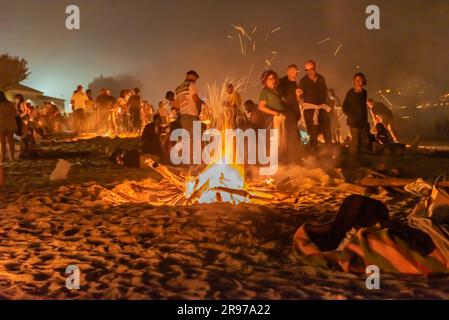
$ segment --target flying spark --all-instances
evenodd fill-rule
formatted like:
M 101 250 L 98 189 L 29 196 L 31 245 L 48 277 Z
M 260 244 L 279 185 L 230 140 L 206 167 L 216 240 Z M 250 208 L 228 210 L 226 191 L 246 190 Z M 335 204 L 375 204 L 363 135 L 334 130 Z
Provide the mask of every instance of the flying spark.
M 238 35 L 240 44 L 241 50 L 242 55 L 244 55 L 244 53 L 243 42 L 240 34 Z
M 382 98 L 391 106 L 389 107 L 393 107 L 393 104 L 382 94 L 381 93 Z
M 233 27 L 243 35 L 245 34 L 245 29 L 244 31 L 243 27 L 232 24 L 230 25 Z
M 334 53 L 334 56 L 336 56 L 340 50 L 342 46 L 342 44 L 340 44 L 337 48 Z
M 332 39 L 332 38 L 329 37 L 329 38 L 324 39 L 316 43 L 319 45 L 320 45 Z

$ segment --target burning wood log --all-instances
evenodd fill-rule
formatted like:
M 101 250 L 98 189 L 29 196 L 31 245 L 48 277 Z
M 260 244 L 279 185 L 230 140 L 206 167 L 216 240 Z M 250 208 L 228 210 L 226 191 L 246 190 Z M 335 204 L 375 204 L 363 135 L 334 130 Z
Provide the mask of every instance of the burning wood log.
M 176 187 L 181 190 L 184 190 L 185 186 L 185 182 L 182 178 L 175 174 L 170 171 L 167 167 L 163 166 L 151 159 L 147 159 L 146 161 L 145 159 L 145 165 L 146 164 L 155 170 Z
M 238 190 L 230 188 L 224 187 L 216 187 L 211 189 L 213 190 L 226 192 L 232 195 L 235 195 L 253 200 L 271 201 L 279 199 L 274 195 L 273 195 L 261 192 L 256 192 L 259 194 L 257 195 L 245 190 Z
M 382 178 L 376 178 L 366 177 L 362 179 L 361 179 L 359 183 L 361 185 L 365 187 L 369 187 L 373 188 L 380 187 L 389 187 L 402 188 L 406 185 L 413 182 L 415 180 L 413 179 L 406 179 L 390 177 Z

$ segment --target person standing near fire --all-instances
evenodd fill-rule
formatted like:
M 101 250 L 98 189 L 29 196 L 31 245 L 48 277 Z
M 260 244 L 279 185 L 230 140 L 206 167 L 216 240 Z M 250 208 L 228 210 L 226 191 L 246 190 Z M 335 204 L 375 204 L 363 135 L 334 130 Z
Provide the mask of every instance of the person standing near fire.
M 367 149 L 368 143 L 368 137 L 370 126 L 368 121 L 367 98 L 367 92 L 364 88 L 367 84 L 367 83 L 364 73 L 356 73 L 353 78 L 353 88 L 348 91 L 344 100 L 342 108 L 347 117 L 347 123 L 350 128 L 351 140 L 349 147 L 349 151 L 351 159 L 352 166 L 360 166 L 361 154 L 363 151 Z
M 224 112 L 225 118 L 225 127 L 231 129 L 236 129 L 242 124 L 243 120 L 243 116 L 240 107 L 242 103 L 242 100 L 239 94 L 235 89 L 234 85 L 231 82 L 227 87 L 227 96 L 225 104 L 225 108 Z
M 112 111 L 113 115 L 112 116 L 112 123 L 113 133 L 118 134 L 125 133 L 127 128 L 126 129 L 125 115 L 127 111 L 127 104 L 129 99 L 131 95 L 131 91 L 126 89 L 122 89 L 120 94 Z
M 271 128 L 279 130 L 279 135 L 278 154 L 281 159 L 285 160 L 284 156 L 287 151 L 287 137 L 285 127 L 285 120 L 286 118 L 284 114 L 285 110 L 285 106 L 282 102 L 278 86 L 279 80 L 277 73 L 272 70 L 267 70 L 262 76 L 261 80 L 264 87 L 259 96 L 258 108 L 266 114 L 272 116 L 272 123 Z
M 330 126 L 329 116 L 328 114 L 332 109 L 327 105 L 328 97 L 327 99 L 328 91 L 326 82 L 324 77 L 316 72 L 316 63 L 312 60 L 308 60 L 305 64 L 305 70 L 306 74 L 299 82 L 299 95 L 303 98 L 302 106 L 305 122 L 310 139 L 310 145 L 313 151 L 317 151 L 318 141 L 318 137 L 321 133 L 327 145 L 332 143 L 332 136 Z
M 133 90 L 133 94 L 129 99 L 127 103 L 130 117 L 130 129 L 131 133 L 138 133 L 140 134 L 142 122 L 141 119 L 141 108 L 142 100 L 140 94 L 140 89 L 136 88 Z
M 113 126 L 112 119 L 113 113 L 112 111 L 116 103 L 115 97 L 111 95 L 111 91 L 105 88 L 101 90 L 101 94 L 97 97 L 96 102 L 98 112 L 99 120 L 99 125 L 100 129 L 108 133 L 113 130 Z
M 285 113 L 286 118 L 285 123 L 286 134 L 289 138 L 287 141 L 288 154 L 290 162 L 297 162 L 299 159 L 299 153 L 301 148 L 301 144 L 298 126 L 298 123 L 301 118 L 301 114 L 299 104 L 299 93 L 297 79 L 299 71 L 297 65 L 293 64 L 287 67 L 286 76 L 280 79 L 279 86 L 279 91 L 281 95 L 281 100 L 286 108 Z
M 74 93 L 71 98 L 71 102 L 73 114 L 74 124 L 74 130 L 77 134 L 81 133 L 84 129 L 85 121 L 85 116 L 86 104 L 89 100 L 89 98 L 83 90 L 83 85 L 78 85 L 77 89 Z
M 187 72 L 185 80 L 176 88 L 175 93 L 175 99 L 173 107 L 179 109 L 180 115 L 180 120 L 182 128 L 188 131 L 192 139 L 193 136 L 193 125 L 194 121 L 199 121 L 199 115 L 202 107 L 205 103 L 199 97 L 197 88 L 196 83 L 199 78 L 198 73 L 192 70 Z
M 85 109 L 86 115 L 86 130 L 89 132 L 94 132 L 96 129 L 96 124 L 95 107 L 95 103 L 92 96 L 92 91 L 93 90 L 89 89 L 85 91 L 88 98 L 88 99 L 86 103 L 86 111 Z
M 7 99 L 4 93 L 0 90 L 0 165 L 2 166 L 6 159 L 6 145 L 8 144 L 11 161 L 15 160 L 14 134 L 17 130 L 17 124 L 16 120 L 17 112 L 14 104 Z

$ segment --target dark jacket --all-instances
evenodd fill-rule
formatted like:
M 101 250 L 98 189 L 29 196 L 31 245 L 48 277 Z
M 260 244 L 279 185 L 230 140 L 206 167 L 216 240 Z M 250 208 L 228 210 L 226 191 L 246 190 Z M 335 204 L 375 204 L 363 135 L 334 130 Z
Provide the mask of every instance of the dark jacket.
M 369 128 L 368 116 L 367 103 L 367 91 L 363 89 L 362 92 L 358 93 L 353 89 L 350 89 L 347 93 L 342 106 L 343 111 L 347 117 L 347 124 L 352 127 L 359 128 Z
M 298 84 L 294 81 L 290 81 L 286 75 L 285 77 L 281 78 L 279 82 L 278 88 L 281 95 L 281 100 L 283 104 L 287 107 L 287 111 L 295 115 L 299 119 L 301 115 L 300 112 L 299 105 L 296 94 L 296 89 L 298 88 Z
M 316 82 L 311 79 L 306 75 L 299 82 L 298 87 L 303 90 L 303 95 L 302 97 L 305 103 L 309 103 L 317 105 L 326 104 L 328 101 L 328 91 L 325 79 L 321 74 L 317 74 L 317 78 Z

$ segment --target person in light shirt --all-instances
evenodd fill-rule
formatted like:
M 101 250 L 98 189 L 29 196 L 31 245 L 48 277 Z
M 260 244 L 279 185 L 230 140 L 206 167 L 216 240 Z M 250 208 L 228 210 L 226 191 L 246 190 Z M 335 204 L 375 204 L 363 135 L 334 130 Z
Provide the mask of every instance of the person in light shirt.
M 199 116 L 201 108 L 204 103 L 199 97 L 198 92 L 196 85 L 196 82 L 199 78 L 199 74 L 192 70 L 187 72 L 185 80 L 176 89 L 175 95 L 176 94 L 174 106 L 175 108 L 179 109 L 181 126 L 190 133 L 191 138 L 193 135 L 193 125 L 194 121 L 199 121 Z
M 71 104 L 73 113 L 74 121 L 74 130 L 78 135 L 83 129 L 85 119 L 85 115 L 86 105 L 89 100 L 89 98 L 83 90 L 83 85 L 78 85 L 77 90 L 73 94 L 71 98 Z

